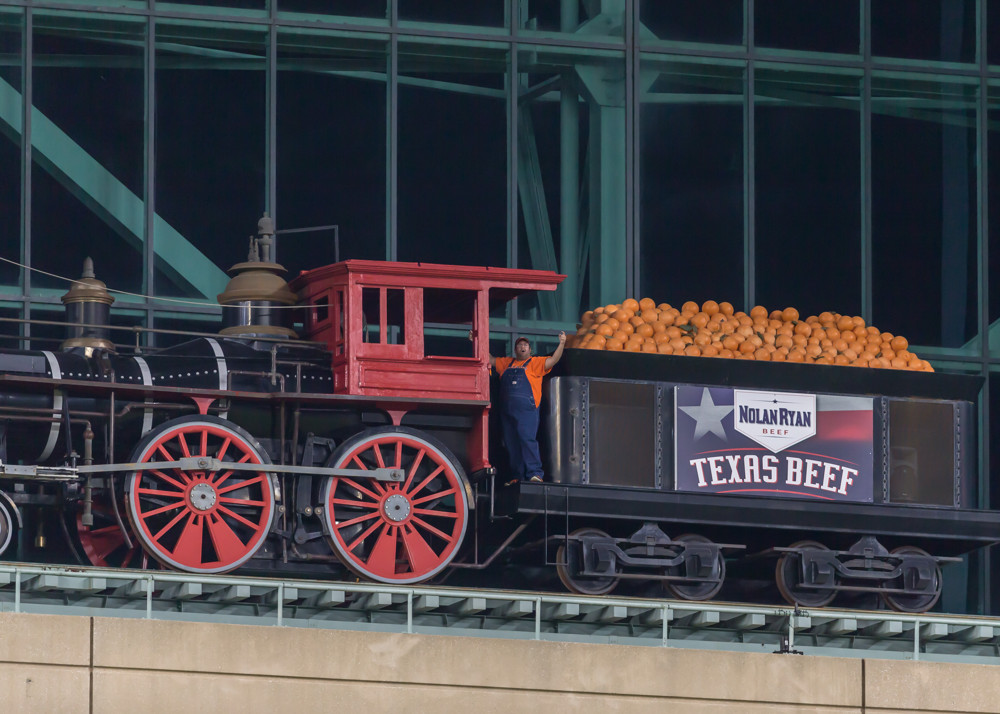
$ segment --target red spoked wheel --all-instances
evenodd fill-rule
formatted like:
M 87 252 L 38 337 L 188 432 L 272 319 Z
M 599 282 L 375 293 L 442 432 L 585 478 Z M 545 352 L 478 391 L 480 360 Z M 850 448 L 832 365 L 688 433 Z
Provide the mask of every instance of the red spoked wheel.
M 404 482 L 382 482 L 369 478 L 333 477 L 327 481 L 323 495 L 325 523 L 332 548 L 347 567 L 360 576 L 381 582 L 406 584 L 425 581 L 444 569 L 455 556 L 463 540 L 468 520 L 467 484 L 463 469 L 447 448 L 428 435 L 403 427 L 384 427 L 368 430 L 351 438 L 340 447 L 327 466 L 365 470 L 383 467 L 404 469 Z
M 100 567 L 131 568 L 147 569 L 150 565 L 149 557 L 144 551 L 127 521 L 123 523 L 128 532 L 130 548 L 114 514 L 111 504 L 102 502 L 95 498 L 92 508 L 93 526 L 83 525 L 83 511 L 77 512 L 75 520 L 77 536 L 85 556 L 92 565 Z M 124 500 L 120 507 L 124 512 Z
M 168 422 L 148 434 L 131 460 L 138 464 L 204 457 L 205 463 L 189 469 L 178 466 L 146 469 L 130 473 L 126 483 L 129 520 L 144 548 L 152 557 L 167 567 L 194 573 L 222 573 L 238 568 L 254 555 L 270 532 L 275 512 L 276 488 L 273 476 L 264 470 L 239 470 L 227 468 L 227 464 L 258 464 L 265 467 L 270 463 L 266 454 L 247 432 L 225 420 L 210 416 L 190 416 Z M 222 463 L 218 469 L 211 469 L 212 458 Z

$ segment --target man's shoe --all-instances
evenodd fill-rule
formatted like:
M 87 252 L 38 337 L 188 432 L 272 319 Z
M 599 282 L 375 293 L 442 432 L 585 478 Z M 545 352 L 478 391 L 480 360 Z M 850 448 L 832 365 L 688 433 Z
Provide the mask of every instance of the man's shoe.
M 529 480 L 530 482 L 535 483 L 540 483 L 544 482 L 542 477 L 538 475 L 533 475 Z

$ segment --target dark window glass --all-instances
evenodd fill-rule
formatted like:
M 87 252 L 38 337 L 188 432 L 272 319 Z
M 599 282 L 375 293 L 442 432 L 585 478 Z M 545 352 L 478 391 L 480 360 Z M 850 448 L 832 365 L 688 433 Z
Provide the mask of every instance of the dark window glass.
M 645 29 L 650 31 L 660 40 L 686 41 L 708 43 L 743 44 L 743 0 L 642 0 L 640 7 L 640 19 Z M 647 42 L 651 40 L 643 34 L 640 41 Z
M 756 301 L 771 310 L 794 306 L 803 318 L 828 310 L 853 315 L 861 313 L 861 225 L 859 79 L 840 75 L 760 70 L 756 78 L 755 136 L 756 202 L 756 274 L 755 289 Z
M 1000 413 L 1000 372 L 992 371 L 989 377 L 989 411 L 992 416 L 990 423 L 989 443 L 990 447 L 989 482 L 989 509 L 994 510 L 1000 510 L 1000 418 L 996 418 Z M 1000 557 L 1000 552 L 995 552 L 993 557 Z
M 988 62 L 991 64 L 1000 64 L 1000 0 L 987 0 L 987 45 L 986 49 Z
M 755 22 L 754 26 L 755 42 L 757 46 L 813 51 L 859 54 L 859 0 L 758 0 L 755 4 Z
M 264 33 L 250 30 L 158 23 L 157 30 L 156 83 L 156 206 L 158 218 L 153 244 L 157 256 L 155 281 L 156 293 L 214 299 L 228 281 L 225 270 L 246 258 L 247 238 L 265 207 L 265 90 Z
M 388 0 L 276 0 L 279 11 L 285 11 L 305 13 L 354 17 L 377 18 L 387 18 Z
M 640 292 L 658 302 L 667 302 L 678 307 L 689 299 L 700 303 L 708 299 L 731 302 L 739 308 L 743 301 L 743 82 L 741 69 L 644 62 L 642 72 L 659 74 L 642 98 L 640 137 L 641 205 Z
M 871 37 L 872 55 L 879 56 L 957 62 L 973 62 L 975 58 L 975 0 L 871 0 Z
M 518 5 L 518 27 L 522 34 L 563 32 L 575 34 L 579 39 L 594 41 L 620 39 L 624 37 L 624 3 L 594 3 L 577 0 L 568 3 L 564 0 L 522 0 Z
M 504 0 L 476 0 L 472 2 L 455 2 L 455 0 L 398 0 L 400 20 L 497 27 L 505 26 Z
M 277 207 L 278 231 L 337 225 L 337 230 L 328 229 L 277 235 L 277 258 L 292 273 L 351 258 L 385 259 L 386 96 L 384 43 L 283 35 L 279 38 L 277 126 Z
M 98 18 L 73 15 L 48 16 L 40 14 L 35 16 L 33 88 L 34 112 L 32 130 L 33 156 L 32 179 L 32 266 L 73 280 L 80 276 L 85 256 L 93 257 L 98 277 L 111 287 L 135 292 L 142 290 L 144 241 L 143 210 L 144 120 L 143 23 L 106 22 Z M 36 272 L 31 284 L 67 290 L 70 284 Z
M 20 262 L 21 252 L 20 248 L 21 184 L 21 120 L 19 111 L 21 106 L 21 58 L 23 13 L 4 10 L 0 14 L 0 55 L 10 58 L 10 62 L 0 63 L 0 96 L 5 97 L 0 102 L 9 107 L 18 107 L 17 116 L 3 119 L 3 129 L 0 133 L 0 186 L 5 187 L 0 193 L 0 215 L 5 216 L 6 229 L 0 232 L 0 255 Z M 19 269 L 9 263 L 0 262 L 0 285 L 16 286 L 19 279 Z M 17 332 L 16 328 L 9 330 L 6 325 L 0 324 L 0 332 Z
M 1000 110 L 990 110 L 988 114 L 988 126 L 990 130 L 987 143 L 988 147 L 987 168 L 987 195 L 989 218 L 988 224 L 989 286 L 989 295 L 988 316 L 990 324 L 989 339 L 990 350 L 994 352 L 1000 351 L 1000 130 Z M 1000 88 L 990 87 L 991 96 L 990 104 L 995 105 L 1000 94 Z M 1000 423 L 1000 412 L 995 412 L 994 420 Z
M 475 322 L 478 293 L 474 291 L 433 288 L 423 288 L 424 356 L 454 357 L 475 358 L 475 342 L 469 338 Z
M 401 42 L 399 63 L 398 116 L 398 260 L 500 266 L 507 264 L 506 178 L 506 107 L 504 87 L 506 64 L 504 52 L 467 48 L 432 48 L 422 45 L 404 46 Z
M 975 86 L 899 81 L 874 77 L 872 95 L 872 232 L 874 324 L 880 329 L 905 336 L 913 344 L 962 348 L 977 334 L 976 191 Z

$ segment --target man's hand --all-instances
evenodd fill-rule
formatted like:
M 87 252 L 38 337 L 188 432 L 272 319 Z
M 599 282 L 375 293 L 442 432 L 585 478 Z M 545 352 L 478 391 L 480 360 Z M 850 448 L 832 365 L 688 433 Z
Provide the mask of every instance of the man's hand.
M 546 369 L 551 370 L 558 362 L 561 358 L 565 345 L 566 339 L 566 335 L 564 331 L 559 332 L 559 343 L 553 354 L 546 359 L 545 364 Z

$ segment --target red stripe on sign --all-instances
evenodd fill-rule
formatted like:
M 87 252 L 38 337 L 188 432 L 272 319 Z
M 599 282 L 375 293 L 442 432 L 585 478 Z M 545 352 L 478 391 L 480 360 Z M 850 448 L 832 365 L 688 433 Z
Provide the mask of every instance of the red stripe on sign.
M 823 439 L 843 441 L 871 441 L 873 436 L 873 410 L 852 410 L 848 411 L 817 411 L 817 436 Z

